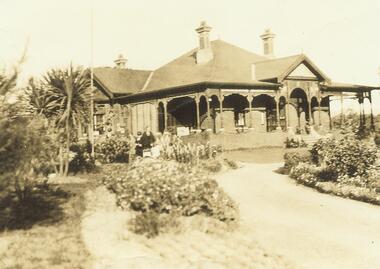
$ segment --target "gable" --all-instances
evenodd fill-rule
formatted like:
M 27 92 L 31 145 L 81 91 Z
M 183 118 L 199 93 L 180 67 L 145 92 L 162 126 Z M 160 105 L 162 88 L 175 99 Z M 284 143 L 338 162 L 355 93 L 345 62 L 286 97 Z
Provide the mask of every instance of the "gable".
M 300 78 L 298 77 L 305 78 L 310 78 L 317 79 L 317 77 L 306 65 L 302 63 L 294 69 L 287 77 L 295 77 Z
M 305 55 L 301 54 L 282 58 L 277 58 L 261 62 L 255 63 L 256 71 L 256 79 L 263 81 L 267 81 L 276 80 L 278 83 L 289 77 L 292 78 L 310 78 L 325 81 L 329 81 L 330 79 L 308 58 Z

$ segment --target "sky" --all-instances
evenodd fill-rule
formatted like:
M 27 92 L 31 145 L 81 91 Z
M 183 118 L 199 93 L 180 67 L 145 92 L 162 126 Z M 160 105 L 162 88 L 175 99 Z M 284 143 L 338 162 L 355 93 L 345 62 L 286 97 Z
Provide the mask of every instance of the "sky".
M 329 0 L 312 1 L 308 0 L 193 0 L 189 1 L 171 0 L 64 0 L 0 0 L 0 68 L 10 69 L 27 47 L 27 58 L 22 67 L 21 80 L 25 82 L 31 76 L 39 76 L 52 67 L 65 67 L 71 63 L 86 66 L 91 65 L 91 5 L 93 9 L 93 66 L 114 66 L 113 62 L 121 52 L 128 60 L 127 67 L 135 69 L 155 69 L 197 46 L 198 39 L 195 29 L 203 19 L 212 27 L 211 39 L 220 39 L 256 53 L 262 53 L 262 43 L 259 37 L 268 27 L 276 34 L 274 44 L 276 57 L 280 57 L 304 53 L 326 74 L 335 81 L 371 85 L 376 86 L 380 84 L 380 15 L 380 1 L 376 0 Z M 375 94 L 374 111 L 380 114 L 380 93 Z M 347 106 L 356 108 L 356 104 L 347 102 Z M 340 111 L 335 104 L 333 110 Z

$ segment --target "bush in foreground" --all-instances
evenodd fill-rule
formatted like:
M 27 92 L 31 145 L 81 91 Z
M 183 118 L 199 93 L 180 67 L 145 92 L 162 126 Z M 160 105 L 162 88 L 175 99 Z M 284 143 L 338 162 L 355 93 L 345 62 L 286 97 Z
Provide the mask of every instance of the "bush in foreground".
M 106 137 L 99 141 L 95 145 L 95 151 L 97 158 L 101 163 L 105 164 L 121 162 L 128 162 L 129 156 L 129 141 L 125 138 L 112 136 L 110 137 Z
M 138 159 L 125 170 L 117 169 L 104 178 L 105 185 L 116 194 L 118 204 L 122 209 L 137 211 L 148 215 L 141 216 L 135 221 L 139 222 L 143 219 L 151 221 L 151 226 L 156 223 L 161 223 L 159 219 L 156 219 L 154 214 L 170 214 L 182 216 L 190 216 L 200 214 L 208 216 L 224 222 L 230 222 L 238 219 L 238 208 L 234 201 L 220 188 L 215 180 L 208 178 L 203 171 L 190 165 L 179 163 L 174 161 L 170 161 L 151 159 Z
M 166 161 L 151 159 L 137 159 L 124 173 L 116 172 L 105 177 L 105 183 L 117 196 L 118 204 L 125 209 L 130 209 L 141 212 L 152 211 L 159 213 L 177 213 L 184 216 L 189 216 L 197 214 L 205 214 L 223 221 L 235 220 L 237 217 L 237 206 L 227 194 L 220 188 L 215 180 L 209 178 L 200 170 L 187 165 L 178 163 L 174 161 Z
M 72 144 L 70 147 L 70 151 L 74 153 L 75 154 L 73 158 L 70 162 L 69 165 L 69 171 L 75 174 L 79 172 L 90 172 L 94 170 L 95 170 L 95 161 L 93 157 L 91 155 L 91 144 L 87 139 L 86 143 L 80 143 Z

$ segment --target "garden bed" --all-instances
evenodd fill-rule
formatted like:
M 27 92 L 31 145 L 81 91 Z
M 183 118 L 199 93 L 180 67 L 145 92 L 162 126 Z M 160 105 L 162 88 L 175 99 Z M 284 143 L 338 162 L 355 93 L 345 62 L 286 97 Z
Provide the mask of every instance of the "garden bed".
M 284 155 L 285 162 L 284 166 L 276 172 L 290 175 L 296 182 L 314 188 L 318 191 L 373 204 L 380 205 L 380 174 L 376 163 L 378 156 L 378 151 L 372 141 L 359 140 L 351 134 L 344 134 L 337 137 L 332 137 L 323 139 L 314 144 L 312 148 L 309 152 L 298 152 L 288 153 Z

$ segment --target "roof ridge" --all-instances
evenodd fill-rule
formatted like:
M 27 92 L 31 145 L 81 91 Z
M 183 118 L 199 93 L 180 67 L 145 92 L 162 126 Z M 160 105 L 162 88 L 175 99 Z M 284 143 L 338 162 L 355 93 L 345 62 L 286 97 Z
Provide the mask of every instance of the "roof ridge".
M 266 56 L 255 52 L 253 52 L 249 50 L 236 45 L 226 41 L 222 39 L 217 39 L 210 41 L 213 42 L 219 42 L 224 43 L 228 45 L 244 51 L 247 53 L 254 54 L 255 56 L 264 57 L 262 58 L 267 58 Z M 265 61 L 267 60 L 262 60 Z
M 145 90 L 149 84 L 149 83 L 151 80 L 154 74 L 154 71 L 151 71 L 141 90 L 141 91 L 145 91 Z
M 270 59 L 265 60 L 256 62 L 254 63 L 257 64 L 264 63 L 273 61 L 287 59 L 295 57 L 301 57 L 299 56 L 306 57 L 306 55 L 302 53 L 301 54 L 297 54 L 283 57 Z
M 152 72 L 153 70 L 144 69 L 140 69 L 126 68 L 121 68 L 106 66 L 100 66 L 98 67 L 94 67 L 94 69 L 105 69 L 114 70 L 135 71 Z

